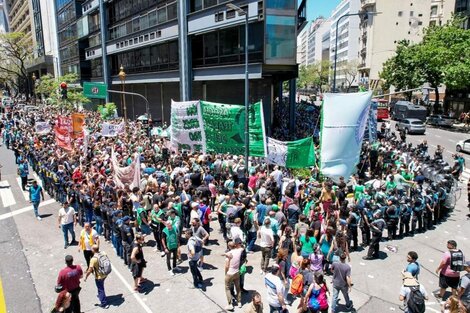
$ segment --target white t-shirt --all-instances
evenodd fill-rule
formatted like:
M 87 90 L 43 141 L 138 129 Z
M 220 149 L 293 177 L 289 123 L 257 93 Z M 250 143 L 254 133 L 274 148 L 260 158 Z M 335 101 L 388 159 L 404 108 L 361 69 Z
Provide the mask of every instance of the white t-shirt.
M 267 292 L 267 297 L 269 305 L 273 306 L 274 307 L 281 307 L 281 306 L 280 302 L 279 304 L 278 293 L 281 293 L 283 296 L 285 290 L 284 285 L 279 276 L 274 275 L 270 273 L 268 273 L 265 277 L 265 284 Z
M 227 274 L 231 275 L 235 274 L 239 272 L 241 257 L 242 251 L 243 253 L 243 248 L 236 248 L 227 253 L 228 254 L 229 254 L 233 257 L 229 258 L 226 258 L 230 260 L 229 267 Z
M 260 229 L 260 246 L 263 247 L 272 247 L 274 243 L 274 241 L 273 232 L 271 228 L 266 227 L 263 225 Z
M 69 206 L 67 209 L 67 210 L 63 207 L 59 209 L 60 224 L 63 225 L 69 224 L 74 222 L 74 217 L 76 213 L 73 207 Z
M 95 229 L 92 229 L 90 234 L 85 231 L 84 233 L 84 237 L 85 249 L 87 250 L 91 250 L 91 248 L 90 241 L 94 243 L 92 244 L 95 244 L 99 238 L 99 236 Z M 91 237 L 92 235 L 92 240 L 90 240 L 90 235 Z
M 231 235 L 232 240 L 235 240 L 235 238 L 241 238 L 239 239 L 243 242 L 245 242 L 245 236 L 243 232 L 240 228 L 241 227 L 236 226 L 232 226 L 230 229 Z

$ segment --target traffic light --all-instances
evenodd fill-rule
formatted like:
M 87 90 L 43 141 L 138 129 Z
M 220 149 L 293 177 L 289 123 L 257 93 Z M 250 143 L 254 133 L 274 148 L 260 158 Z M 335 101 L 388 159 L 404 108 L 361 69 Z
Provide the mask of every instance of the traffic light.
M 60 85 L 62 98 L 63 100 L 67 99 L 67 84 L 66 82 L 62 82 Z

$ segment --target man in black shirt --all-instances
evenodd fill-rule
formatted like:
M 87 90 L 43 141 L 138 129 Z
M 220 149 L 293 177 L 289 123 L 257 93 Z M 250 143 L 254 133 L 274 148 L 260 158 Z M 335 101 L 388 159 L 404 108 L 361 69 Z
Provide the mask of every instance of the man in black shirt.
M 122 219 L 122 223 L 120 226 L 121 236 L 123 248 L 123 252 L 124 264 L 129 266 L 130 268 L 131 262 L 131 253 L 132 251 L 131 246 L 134 240 L 134 233 L 133 229 L 130 225 L 130 217 L 125 215 Z

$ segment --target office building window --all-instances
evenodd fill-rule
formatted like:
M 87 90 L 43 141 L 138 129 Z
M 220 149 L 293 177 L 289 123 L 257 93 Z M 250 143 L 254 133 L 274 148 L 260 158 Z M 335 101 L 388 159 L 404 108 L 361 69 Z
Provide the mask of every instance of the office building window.
M 56 0 L 56 5 L 57 11 L 58 11 L 66 5 L 73 1 L 74 0 Z
M 296 20 L 295 16 L 286 16 L 268 15 L 266 18 L 266 48 L 265 53 L 266 61 L 270 63 L 284 63 L 288 61 L 295 61 L 296 55 Z
M 204 8 L 206 8 L 217 5 L 217 0 L 204 0 Z
M 398 15 L 400 18 L 403 14 L 403 11 L 398 11 Z
M 163 8 L 158 10 L 158 23 L 163 23 L 167 21 L 167 12 L 166 7 Z
M 296 1 L 294 0 L 269 0 L 271 1 L 266 1 L 266 8 L 272 9 L 285 10 L 295 10 L 296 6 Z
M 438 7 L 437 5 L 433 5 L 435 6 L 431 6 L 431 16 L 435 16 L 437 15 Z

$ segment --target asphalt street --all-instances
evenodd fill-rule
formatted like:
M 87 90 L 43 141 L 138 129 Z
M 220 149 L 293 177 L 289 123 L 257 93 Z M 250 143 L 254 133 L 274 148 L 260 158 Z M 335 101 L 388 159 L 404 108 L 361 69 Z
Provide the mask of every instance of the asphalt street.
M 31 312 L 49 312 L 55 300 L 54 288 L 58 272 L 64 265 L 64 256 L 70 253 L 83 268 L 85 261 L 75 246 L 64 250 L 61 230 L 57 226 L 57 213 L 60 205 L 47 197 L 39 211 L 44 217 L 42 221 L 36 220 L 26 196 L 21 190 L 16 175 L 16 169 L 12 152 L 0 147 L 2 174 L 0 193 L 0 246 L 2 254 L 0 265 L 0 275 L 3 285 L 8 312 L 16 313 Z M 224 287 L 223 256 L 225 245 L 218 231 L 218 224 L 215 220 L 211 225 L 214 230 L 211 235 L 212 243 L 206 250 L 206 269 L 202 272 L 206 287 L 202 290 L 190 289 L 192 279 L 185 260 L 181 265 L 181 273 L 174 276 L 168 274 L 164 258 L 150 246 L 143 247 L 148 266 L 143 274 L 149 281 L 140 295 L 132 291 L 133 280 L 130 273 L 113 251 L 111 244 L 103 241 L 101 247 L 110 257 L 114 269 L 106 280 L 105 287 L 111 306 L 106 312 L 224 312 L 226 301 Z M 355 252 L 351 254 L 352 277 L 354 285 L 351 297 L 358 312 L 372 313 L 400 311 L 398 297 L 401 284 L 401 271 L 405 268 L 407 251 L 414 250 L 420 255 L 418 260 L 422 267 L 420 281 L 430 293 L 438 288 L 438 278 L 434 272 L 439 263 L 448 239 L 455 239 L 462 250 L 470 256 L 470 227 L 467 219 L 466 196 L 465 191 L 448 220 L 439 225 L 435 230 L 400 240 L 381 243 L 381 259 L 370 261 L 361 260 L 367 251 Z M 438 143 L 446 148 L 446 160 L 455 150 L 455 142 L 470 136 L 445 130 L 428 128 L 425 136 L 408 136 L 408 140 L 415 143 L 427 138 L 431 154 Z M 261 256 L 258 252 L 249 256 L 249 272 L 245 278 L 245 289 L 262 293 L 266 313 L 269 312 L 263 278 L 259 273 Z M 82 312 L 99 312 L 105 311 L 97 306 L 96 289 L 92 277 L 81 285 Z M 427 306 L 427 312 L 440 312 L 440 305 L 431 294 Z M 340 295 L 340 311 L 345 313 L 344 301 Z M 250 299 L 249 295 L 244 295 L 242 303 L 246 304 Z M 295 313 L 297 301 L 288 310 Z M 331 278 L 327 276 L 327 283 L 331 284 Z M 75 229 L 77 237 L 81 229 Z M 181 252 L 187 252 L 184 245 Z M 236 308 L 236 313 L 244 310 Z

